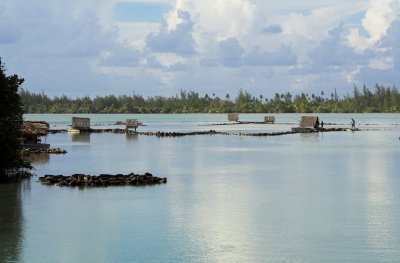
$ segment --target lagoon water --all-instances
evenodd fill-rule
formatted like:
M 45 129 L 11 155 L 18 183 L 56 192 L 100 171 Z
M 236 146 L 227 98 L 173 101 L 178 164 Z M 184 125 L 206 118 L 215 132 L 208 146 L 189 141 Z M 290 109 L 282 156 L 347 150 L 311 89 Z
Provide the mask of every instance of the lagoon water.
M 40 185 L 35 177 L 19 185 L 0 185 L 0 262 L 400 262 L 400 114 L 318 114 L 327 127 L 349 127 L 351 118 L 355 118 L 359 132 L 334 132 L 263 137 L 209 135 L 165 138 L 119 134 L 51 134 L 44 139 L 53 147 L 68 150 L 67 155 L 37 155 L 32 159 L 36 175 L 85 173 L 95 175 L 102 173 L 139 173 L 150 172 L 156 176 L 169 178 L 167 184 L 142 187 L 72 188 Z M 297 124 L 301 114 L 276 114 L 277 124 L 212 126 L 227 121 L 224 114 L 165 115 L 88 115 L 94 128 L 115 127 L 113 123 L 135 117 L 146 125 L 138 128 L 142 131 L 176 131 L 219 130 L 251 132 L 268 131 L 286 131 Z M 73 115 L 24 115 L 25 120 L 47 120 L 53 128 L 67 128 Z M 262 121 L 264 114 L 240 114 L 241 120 Z

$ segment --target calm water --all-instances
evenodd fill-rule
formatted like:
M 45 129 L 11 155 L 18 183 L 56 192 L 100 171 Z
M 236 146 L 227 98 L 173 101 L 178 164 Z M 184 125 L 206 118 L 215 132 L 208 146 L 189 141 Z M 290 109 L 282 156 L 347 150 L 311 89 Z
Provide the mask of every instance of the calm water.
M 157 176 L 168 178 L 168 184 L 145 187 L 116 187 L 85 189 L 44 186 L 36 182 L 36 178 L 19 185 L 0 185 L 0 262 L 400 262 L 400 139 L 400 116 L 396 114 L 318 114 L 323 121 L 339 127 L 349 127 L 352 116 L 363 131 L 289 135 L 274 137 L 205 136 L 161 138 L 120 134 L 87 134 L 78 135 L 62 134 L 48 135 L 46 141 L 54 148 L 59 147 L 68 150 L 67 155 L 39 155 L 33 160 L 36 175 L 84 173 L 92 174 L 111 173 L 150 172 Z M 263 131 L 289 130 L 298 121 L 301 115 L 289 114 L 276 115 L 278 124 L 266 125 L 209 126 L 226 120 L 226 115 L 197 114 L 193 115 L 89 115 L 94 127 L 118 127 L 111 124 L 129 118 L 137 118 L 148 126 L 140 127 L 141 131 L 200 130 Z M 53 128 L 68 127 L 72 115 L 26 115 L 25 119 L 49 121 Z M 242 114 L 241 120 L 261 121 L 264 115 Z

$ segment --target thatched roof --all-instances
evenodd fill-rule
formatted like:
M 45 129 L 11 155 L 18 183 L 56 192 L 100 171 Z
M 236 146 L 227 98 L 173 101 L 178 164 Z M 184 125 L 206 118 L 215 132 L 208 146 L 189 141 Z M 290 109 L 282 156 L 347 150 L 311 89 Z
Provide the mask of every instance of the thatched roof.
M 318 119 L 318 116 L 302 116 L 299 124 L 300 127 L 315 127 Z
M 42 136 L 47 135 L 49 127 L 49 124 L 43 121 L 23 121 L 21 128 L 21 132 L 22 136 L 26 137 L 27 136 Z

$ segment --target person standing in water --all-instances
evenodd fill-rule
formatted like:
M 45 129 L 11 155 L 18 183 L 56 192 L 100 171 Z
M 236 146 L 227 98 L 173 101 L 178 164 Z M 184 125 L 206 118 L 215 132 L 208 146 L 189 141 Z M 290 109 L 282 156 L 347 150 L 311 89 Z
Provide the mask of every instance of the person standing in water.
M 351 129 L 354 130 L 355 130 L 355 121 L 352 117 L 351 122 Z

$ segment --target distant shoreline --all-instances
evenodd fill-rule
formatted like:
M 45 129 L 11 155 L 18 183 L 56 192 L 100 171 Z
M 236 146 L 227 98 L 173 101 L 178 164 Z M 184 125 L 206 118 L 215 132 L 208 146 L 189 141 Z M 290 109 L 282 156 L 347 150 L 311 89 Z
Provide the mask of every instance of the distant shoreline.
M 288 92 L 280 94 L 276 93 L 273 98 L 267 98 L 262 95 L 254 95 L 242 89 L 233 100 L 228 93 L 222 99 L 214 94 L 201 96 L 198 92 L 184 90 L 178 95 L 168 97 L 156 96 L 146 98 L 141 95 L 122 95 L 118 96 L 112 95 L 104 96 L 71 98 L 65 95 L 51 98 L 43 93 L 36 93 L 21 89 L 20 96 L 26 113 L 38 114 L 43 113 L 51 114 L 55 113 L 62 114 L 142 114 L 149 113 L 153 114 L 180 113 L 186 114 L 197 113 L 266 113 L 270 114 L 277 113 L 400 113 L 400 94 L 395 86 L 386 87 L 377 84 L 373 93 L 365 86 L 360 90 L 355 86 L 352 95 L 347 95 L 342 98 L 337 95 L 336 90 L 328 95 L 323 91 L 318 94 L 311 94 L 306 93 L 294 94 Z

